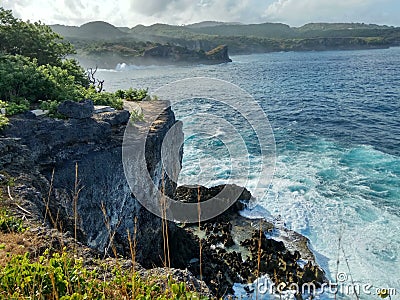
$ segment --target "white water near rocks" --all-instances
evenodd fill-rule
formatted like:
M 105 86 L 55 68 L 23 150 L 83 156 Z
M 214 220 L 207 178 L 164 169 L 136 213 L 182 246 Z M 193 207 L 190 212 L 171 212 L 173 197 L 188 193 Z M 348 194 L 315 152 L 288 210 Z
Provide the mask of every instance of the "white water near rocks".
M 105 79 L 109 90 L 133 87 L 147 87 L 153 91 L 165 84 L 181 79 L 196 76 L 213 77 L 235 83 L 251 94 L 267 113 L 275 134 L 277 145 L 277 164 L 275 176 L 271 184 L 266 182 L 264 188 L 269 190 L 268 196 L 258 200 L 258 207 L 245 213 L 249 216 L 262 215 L 271 219 L 279 219 L 289 228 L 297 231 L 308 237 L 320 265 L 326 270 L 328 278 L 334 281 L 337 273 L 347 277 L 344 284 L 371 285 L 370 294 L 361 292 L 361 299 L 377 299 L 376 288 L 396 288 L 398 293 L 392 299 L 400 296 L 400 74 L 400 47 L 382 50 L 311 52 L 299 53 L 275 53 L 233 57 L 233 63 L 214 66 L 128 68 L 121 71 L 100 70 L 99 75 Z M 219 137 L 227 135 L 222 131 L 216 131 L 207 136 L 186 137 L 183 167 L 180 177 L 180 183 L 199 183 L 209 186 L 222 183 L 229 177 L 231 168 L 226 149 L 219 142 Z M 211 112 L 216 108 L 205 101 L 173 107 L 178 119 L 184 120 L 184 130 L 190 132 L 193 128 L 207 126 L 206 121 L 198 119 L 195 115 L 202 112 Z M 252 145 L 252 132 L 244 130 L 245 139 L 249 146 L 249 156 L 243 159 L 244 165 L 249 157 L 252 168 L 256 168 L 259 161 L 257 147 Z M 226 111 L 226 119 L 233 124 L 239 120 Z M 257 178 L 251 178 L 247 186 L 251 190 Z M 337 251 L 340 237 L 343 250 Z M 334 298 L 329 293 L 321 298 Z M 270 298 L 268 294 L 261 295 L 266 299 Z M 338 299 L 347 297 L 343 293 Z M 337 267 L 338 256 L 340 263 Z

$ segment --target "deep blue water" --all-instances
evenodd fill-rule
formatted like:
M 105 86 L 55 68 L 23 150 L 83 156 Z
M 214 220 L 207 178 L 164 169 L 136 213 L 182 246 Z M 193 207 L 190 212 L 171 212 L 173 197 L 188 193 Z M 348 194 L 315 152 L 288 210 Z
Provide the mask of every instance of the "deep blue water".
M 258 199 L 258 206 L 248 215 L 264 213 L 267 218 L 279 218 L 290 228 L 300 232 L 308 237 L 320 263 L 332 279 L 337 272 L 338 240 L 342 236 L 343 252 L 339 253 L 340 260 L 339 271 L 346 272 L 355 282 L 368 283 L 376 287 L 396 287 L 400 293 L 400 71 L 400 47 L 382 50 L 276 53 L 241 56 L 235 56 L 232 63 L 214 66 L 128 68 L 118 72 L 103 70 L 98 73 L 105 79 L 109 90 L 132 87 L 149 87 L 151 92 L 164 85 L 180 79 L 205 76 L 226 80 L 246 90 L 264 110 L 271 124 L 276 139 L 276 172 L 272 182 L 261 180 L 261 187 L 268 191 L 267 195 Z M 237 135 L 244 139 L 249 156 L 235 157 L 235 164 L 250 168 L 251 172 L 247 187 L 254 188 L 261 155 L 252 131 L 247 129 L 246 121 L 226 107 L 220 107 L 204 100 L 181 102 L 174 109 L 177 117 L 183 120 L 186 139 L 184 150 L 184 164 L 180 179 L 181 183 L 201 183 L 209 185 L 223 182 L 232 175 L 232 165 L 226 145 L 235 141 L 235 137 L 222 128 L 215 129 L 207 118 L 200 118 L 198 114 L 215 114 L 229 122 L 238 131 Z M 209 128 L 210 135 L 190 135 L 198 128 Z M 366 299 L 373 299 L 377 296 L 361 295 Z M 349 267 L 344 262 L 347 258 Z

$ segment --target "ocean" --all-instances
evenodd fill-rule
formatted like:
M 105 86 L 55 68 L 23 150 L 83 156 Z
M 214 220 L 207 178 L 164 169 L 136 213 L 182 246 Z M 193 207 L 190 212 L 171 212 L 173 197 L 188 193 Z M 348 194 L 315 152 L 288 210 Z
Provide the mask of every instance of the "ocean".
M 380 50 L 305 52 L 288 52 L 233 56 L 232 63 L 217 65 L 179 66 L 155 66 L 139 67 L 123 65 L 119 70 L 98 70 L 98 76 L 105 80 L 105 89 L 111 91 L 130 88 L 148 88 L 151 93 L 165 85 L 186 78 L 201 77 L 214 78 L 232 83 L 247 92 L 266 114 L 252 114 L 250 122 L 231 107 L 216 103 L 214 99 L 190 99 L 180 102 L 173 108 L 178 119 L 182 120 L 185 137 L 183 164 L 179 184 L 200 184 L 211 186 L 230 180 L 245 184 L 249 189 L 263 190 L 251 209 L 243 213 L 250 217 L 262 216 L 308 237 L 318 262 L 333 282 L 339 277 L 343 284 L 361 286 L 360 299 L 377 299 L 377 291 L 382 288 L 397 289 L 397 295 L 393 299 L 400 296 L 400 63 L 400 47 Z M 254 131 L 250 124 L 267 124 L 271 126 L 276 147 L 274 177 L 270 179 L 260 178 L 261 151 Z M 225 122 L 219 126 L 207 116 L 213 115 Z M 240 178 L 242 172 L 235 172 L 234 167 L 249 171 L 246 178 Z M 332 294 L 326 293 L 320 298 L 333 298 Z M 341 291 L 340 298 L 346 298 L 347 291 Z M 230 94 L 228 88 L 220 92 Z M 246 155 L 239 151 L 244 146 Z

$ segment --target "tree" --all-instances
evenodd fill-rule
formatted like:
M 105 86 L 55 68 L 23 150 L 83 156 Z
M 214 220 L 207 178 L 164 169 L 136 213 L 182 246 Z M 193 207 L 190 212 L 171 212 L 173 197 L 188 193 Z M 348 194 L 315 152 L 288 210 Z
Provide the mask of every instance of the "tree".
M 0 55 L 0 99 L 14 102 L 21 98 L 26 99 L 32 103 L 38 102 L 40 100 L 55 100 L 59 101 L 66 100 L 78 100 L 82 99 L 84 92 L 89 86 L 88 80 L 83 70 L 75 60 L 65 60 L 58 66 L 48 64 L 39 66 L 36 59 L 31 59 L 27 57 L 19 55 Z
M 48 64 L 61 66 L 63 60 L 67 55 L 75 53 L 73 46 L 68 42 L 64 41 L 62 36 L 56 33 L 48 26 L 39 22 L 25 22 L 14 17 L 11 10 L 6 10 L 2 7 L 0 7 L 0 52 L 13 55 L 21 55 L 37 60 L 38 65 L 43 65 Z
M 62 37 L 56 33 L 49 27 L 39 22 L 32 23 L 23 21 L 14 17 L 11 11 L 0 7 L 0 100 L 5 109 L 7 115 L 17 114 L 30 108 L 32 103 L 34 108 L 39 105 L 44 109 L 49 111 L 50 115 L 57 116 L 57 105 L 66 100 L 78 101 L 84 99 L 92 99 L 95 104 L 111 106 L 121 110 L 123 106 L 123 100 L 117 97 L 112 93 L 101 92 L 103 81 L 95 80 L 93 76 L 95 72 L 91 73 L 92 77 L 88 78 L 84 70 L 75 59 L 66 59 L 67 54 L 74 54 L 74 47 L 68 42 L 64 42 Z M 2 116 L 0 120 L 0 130 L 6 122 L 6 117 Z M 99 89 L 96 89 L 96 84 L 100 84 Z M 96 82 L 90 82 L 91 78 Z

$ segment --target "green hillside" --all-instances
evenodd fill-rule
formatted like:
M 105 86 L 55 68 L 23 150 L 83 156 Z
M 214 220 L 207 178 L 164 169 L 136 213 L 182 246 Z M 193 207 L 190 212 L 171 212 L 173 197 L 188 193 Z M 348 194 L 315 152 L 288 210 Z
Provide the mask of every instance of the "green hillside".
M 208 51 L 222 44 L 227 45 L 231 54 L 243 54 L 279 51 L 337 50 L 383 48 L 400 45 L 400 28 L 382 25 L 358 23 L 312 23 L 297 27 L 291 27 L 285 24 L 277 23 L 247 24 L 206 21 L 184 26 L 161 24 L 155 24 L 150 26 L 138 25 L 132 28 L 122 27 L 118 28 L 105 22 L 90 22 L 79 27 L 56 25 L 51 26 L 53 30 L 64 36 L 77 47 L 78 53 L 88 56 L 106 52 L 110 54 L 118 54 L 122 57 L 136 56 L 141 54 L 149 47 L 158 44 L 182 47 L 195 51 Z

